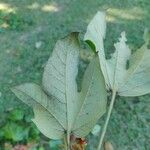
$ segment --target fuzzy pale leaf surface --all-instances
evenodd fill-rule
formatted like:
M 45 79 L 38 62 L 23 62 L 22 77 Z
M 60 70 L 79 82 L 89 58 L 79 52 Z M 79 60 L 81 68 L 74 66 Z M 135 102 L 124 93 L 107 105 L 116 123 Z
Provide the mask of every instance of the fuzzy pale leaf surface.
M 42 87 L 38 85 L 32 83 L 28 83 L 12 88 L 12 90 L 19 99 L 33 108 L 35 117 L 33 121 L 37 126 L 42 133 L 48 137 L 54 139 L 59 139 L 63 137 L 66 133 L 73 134 L 78 137 L 83 137 L 87 135 L 92 129 L 99 118 L 105 113 L 106 109 L 106 101 L 107 97 L 106 94 L 106 90 L 104 80 L 98 61 L 97 57 L 91 61 L 86 70 L 84 76 L 82 84 L 82 88 L 81 92 L 78 92 L 77 89 L 76 79 L 78 71 L 79 55 L 79 51 L 80 49 L 76 33 L 72 33 L 72 34 L 61 40 L 57 42 L 51 57 L 50 57 L 46 66 L 45 67 L 43 76 Z

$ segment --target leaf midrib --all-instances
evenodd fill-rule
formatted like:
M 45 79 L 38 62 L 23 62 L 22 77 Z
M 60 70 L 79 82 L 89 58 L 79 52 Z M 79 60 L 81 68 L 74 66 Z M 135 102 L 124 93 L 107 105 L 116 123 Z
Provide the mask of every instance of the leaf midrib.
M 68 71 L 67 70 L 67 63 L 68 55 L 68 51 L 67 49 L 66 59 L 64 60 L 66 60 L 65 73 L 65 92 L 66 106 L 67 110 L 66 111 L 66 117 L 67 121 L 66 119 L 67 123 L 67 132 L 69 130 L 69 126 L 68 115 L 68 109 L 69 111 L 68 106 L 67 92 L 67 86 L 66 81 L 67 83 L 67 77 L 66 76 Z M 68 50 L 68 47 L 67 48 Z
M 108 84 L 109 87 L 111 85 L 109 76 L 108 72 L 107 68 L 108 69 L 107 65 L 107 61 L 105 57 L 104 43 L 104 37 L 103 37 L 101 32 L 98 32 L 97 28 L 94 23 L 93 27 L 94 26 L 96 32 L 99 33 L 100 33 L 101 37 L 100 35 L 102 42 L 103 46 L 103 50 L 102 50 L 98 48 L 97 47 L 98 51 L 98 52 L 103 51 L 103 54 L 104 64 L 106 69 L 105 69 L 107 77 L 108 82 L 109 86 Z M 97 56 L 99 56 L 100 67 L 101 69 L 101 59 L 100 55 L 102 55 L 101 53 Z M 92 43 L 92 40 L 91 41 Z M 102 68 L 102 70 L 103 70 L 103 69 Z
M 118 63 L 118 58 L 119 60 L 118 56 L 119 54 L 117 53 L 119 53 L 116 49 L 117 56 L 115 57 L 117 57 L 114 69 L 114 74 L 113 81 L 112 90 L 115 90 L 119 87 L 115 87 L 116 81 L 116 75 Z M 117 86 L 118 86 L 118 85 L 117 84 Z

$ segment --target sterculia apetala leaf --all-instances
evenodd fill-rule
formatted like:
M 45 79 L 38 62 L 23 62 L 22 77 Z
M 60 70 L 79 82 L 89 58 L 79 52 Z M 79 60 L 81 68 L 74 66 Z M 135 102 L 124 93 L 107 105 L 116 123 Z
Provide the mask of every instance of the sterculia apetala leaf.
M 53 51 L 52 55 L 49 59 L 45 67 L 43 77 L 42 84 L 41 88 L 38 84 L 30 83 L 23 84 L 19 86 L 13 87 L 12 90 L 19 99 L 33 108 L 34 114 L 33 122 L 34 122 L 42 133 L 48 137 L 54 139 L 59 139 L 68 134 L 73 134 L 78 137 L 83 137 L 87 135 L 92 129 L 99 118 L 105 113 L 106 109 L 106 92 L 105 85 L 103 77 L 98 61 L 98 57 L 96 57 L 91 61 L 86 70 L 83 79 L 81 92 L 78 92 L 77 89 L 76 78 L 78 73 L 79 53 L 80 47 L 79 45 L 77 33 L 73 33 L 57 42 Z
M 89 42 L 89 41 L 95 45 L 95 49 L 98 53 L 100 65 L 104 76 L 107 88 L 117 92 L 119 96 L 138 96 L 150 93 L 150 65 L 149 61 L 150 57 L 150 51 L 147 47 L 149 43 L 149 38 L 146 34 L 148 34 L 149 33 L 145 33 L 145 38 L 144 37 L 145 42 L 144 45 L 131 55 L 131 51 L 126 43 L 127 39 L 126 38 L 125 32 L 122 32 L 118 42 L 114 44 L 115 48 L 115 52 L 112 55 L 111 59 L 106 60 L 104 50 L 103 41 L 105 37 L 106 28 L 106 24 L 105 13 L 101 12 L 98 12 L 93 19 L 89 24 L 87 28 L 87 32 L 85 33 L 84 40 Z M 129 68 L 127 68 L 127 62 L 129 62 Z

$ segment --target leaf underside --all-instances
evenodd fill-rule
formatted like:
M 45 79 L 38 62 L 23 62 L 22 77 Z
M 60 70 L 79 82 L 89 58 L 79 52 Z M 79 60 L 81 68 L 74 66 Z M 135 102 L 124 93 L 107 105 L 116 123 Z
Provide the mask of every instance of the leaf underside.
M 78 107 L 80 108 L 76 117 L 75 123 L 73 128 L 73 132 L 77 135 L 75 136 L 83 137 L 87 135 L 93 128 L 99 118 L 105 113 L 106 109 L 106 99 L 107 99 L 106 95 L 107 95 L 105 86 L 104 79 L 102 75 L 98 61 L 98 57 L 96 57 L 96 58 L 92 60 L 85 72 L 84 77 L 82 84 L 82 89 L 79 96 L 80 96 L 80 103 Z
M 106 61 L 103 43 L 104 35 L 106 27 L 106 23 L 105 14 L 100 12 L 98 12 L 90 23 L 87 28 L 87 32 L 85 33 L 84 40 L 92 42 L 95 46 L 95 48 L 98 53 L 100 65 L 105 79 L 105 81 L 107 88 L 117 92 L 121 96 L 138 96 L 150 93 L 150 66 L 149 62 L 150 56 L 150 51 L 147 47 L 147 46 L 149 42 L 148 36 L 144 36 L 145 42 L 145 44 L 138 50 L 132 55 L 131 56 L 131 51 L 127 45 L 126 43 L 126 39 L 125 32 L 121 32 L 121 37 L 118 42 L 114 45 L 116 50 L 115 51 L 112 55 L 111 59 L 107 60 Z M 127 64 L 128 60 L 129 62 L 129 69 L 126 68 Z M 147 34 L 149 33 L 145 33 L 145 35 Z
M 79 137 L 83 137 L 87 135 L 91 130 L 94 126 L 97 120 L 105 113 L 106 107 L 106 92 L 105 85 L 102 73 L 98 62 L 98 58 L 93 59 L 88 66 L 85 72 L 81 91 L 79 94 L 77 91 L 76 77 L 78 72 L 79 52 L 80 49 L 77 37 L 77 33 L 73 33 L 65 38 L 57 42 L 51 57 L 49 59 L 44 71 L 42 85 L 41 87 L 33 83 L 28 83 L 12 88 L 12 90 L 19 99 L 33 108 L 34 113 L 35 117 L 34 117 L 33 121 L 37 126 L 42 133 L 48 137 L 54 139 L 59 139 L 63 137 L 66 132 L 70 134 L 72 133 Z
M 41 87 L 33 83 L 26 83 L 19 86 L 17 86 L 11 89 L 19 99 L 28 105 L 33 108 L 34 113 L 35 117 L 33 120 L 33 121 L 37 126 L 42 133 L 48 137 L 50 136 L 53 139 L 58 139 L 63 136 L 64 131 L 63 128 L 58 121 L 50 112 L 50 104 L 53 99 L 51 98 L 50 100 L 49 98 L 44 92 L 41 88 Z

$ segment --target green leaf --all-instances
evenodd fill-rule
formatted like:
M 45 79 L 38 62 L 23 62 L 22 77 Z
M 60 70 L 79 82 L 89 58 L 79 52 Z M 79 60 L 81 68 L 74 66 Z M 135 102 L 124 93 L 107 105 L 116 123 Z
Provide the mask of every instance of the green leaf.
M 79 108 L 80 108 L 78 113 L 76 119 L 74 126 L 74 133 L 77 135 L 75 136 L 83 137 L 87 135 L 93 128 L 99 118 L 105 113 L 106 109 L 106 103 L 107 101 L 105 84 L 103 76 L 98 62 L 98 57 L 95 57 L 88 66 L 85 72 L 84 77 L 82 84 L 82 89 L 80 95 L 80 103 Z M 92 114 L 91 112 L 92 110 Z
M 24 116 L 24 111 L 20 109 L 13 109 L 15 110 L 11 111 L 10 116 L 9 116 L 11 120 L 15 120 L 14 121 L 18 120 L 22 120 Z
M 40 132 L 34 123 L 31 123 L 30 126 L 30 131 L 29 132 L 30 134 L 27 140 L 28 142 L 29 143 L 33 141 L 34 140 L 39 141 L 40 139 Z
M 29 83 L 14 87 L 12 90 L 16 95 L 20 99 L 25 103 L 32 107 L 35 115 L 33 121 L 42 133 L 48 137 L 54 139 L 59 139 L 63 137 L 67 133 L 82 137 L 86 135 L 91 131 L 95 124 L 98 119 L 104 114 L 106 107 L 106 91 L 103 76 L 98 63 L 97 64 L 98 59 L 93 59 L 87 68 L 83 80 L 82 89 L 80 93 L 77 92 L 77 88 L 76 79 L 78 71 L 79 55 L 79 51 L 80 49 L 76 33 L 72 33 L 71 35 L 57 42 L 51 57 L 50 57 L 46 66 L 44 70 L 43 78 L 43 82 L 42 88 L 35 84 Z
M 85 41 L 89 40 L 95 44 L 96 50 L 98 53 L 100 64 L 105 80 L 107 88 L 112 90 L 118 92 L 119 95 L 124 96 L 137 96 L 146 94 L 150 92 L 150 67 L 149 63 L 150 55 L 150 51 L 147 47 L 149 42 L 149 35 L 146 31 L 144 35 L 145 44 L 131 56 L 131 52 L 129 48 L 126 43 L 127 40 L 124 32 L 121 33 L 121 37 L 118 42 L 114 45 L 116 50 L 115 51 L 112 55 L 111 59 L 107 60 L 106 61 L 105 54 L 103 44 L 106 22 L 104 13 L 101 13 L 99 11 L 90 23 L 87 28 L 87 31 L 84 37 Z M 126 68 L 128 61 L 129 63 L 129 69 Z
M 2 131 L 3 129 L 4 136 L 5 138 L 11 140 L 16 141 L 20 141 L 27 138 L 28 134 L 28 130 L 29 132 L 28 128 L 25 129 L 24 127 L 20 126 L 17 124 L 13 122 L 9 122 L 3 127 Z

